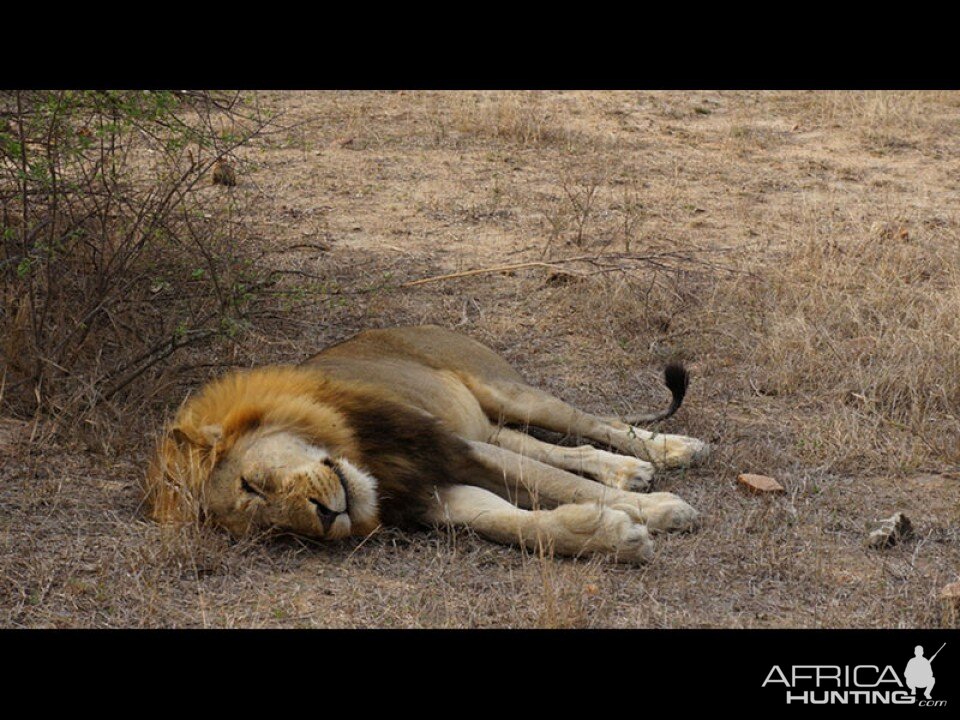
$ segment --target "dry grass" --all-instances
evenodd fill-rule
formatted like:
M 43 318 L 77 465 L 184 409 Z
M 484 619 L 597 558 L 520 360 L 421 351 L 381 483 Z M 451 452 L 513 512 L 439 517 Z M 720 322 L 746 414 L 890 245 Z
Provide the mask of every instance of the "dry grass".
M 162 530 L 139 519 L 137 486 L 152 438 L 108 456 L 28 442 L 34 427 L 0 424 L 0 624 L 11 626 L 632 627 L 910 627 L 942 624 L 937 594 L 960 567 L 960 417 L 960 143 L 952 129 L 960 117 L 957 93 L 405 93 L 274 93 L 259 101 L 305 123 L 285 140 L 271 137 L 242 157 L 237 200 L 262 208 L 248 230 L 278 248 L 301 242 L 317 246 L 277 258 L 285 268 L 311 274 L 319 287 L 366 293 L 333 294 L 321 317 L 288 308 L 286 331 L 244 339 L 233 356 L 209 361 L 237 365 L 293 360 L 366 327 L 431 321 L 460 329 L 498 349 L 534 383 L 592 411 L 635 411 L 664 403 L 657 369 L 674 356 L 689 362 L 695 377 L 686 405 L 663 429 L 709 439 L 718 449 L 706 467 L 662 476 L 661 487 L 681 494 L 705 516 L 699 533 L 658 538 L 658 556 L 647 568 L 622 567 L 596 559 L 560 560 L 493 545 L 464 532 L 379 533 L 365 541 L 319 545 L 288 538 L 236 545 L 211 529 Z M 396 290 L 401 281 L 482 267 L 609 252 L 678 254 L 662 266 L 571 264 L 574 277 L 549 278 L 543 268 L 469 277 Z M 869 523 L 900 509 L 914 521 L 917 537 L 884 552 L 864 548 Z M 736 474 L 750 471 L 774 475 L 788 488 L 784 497 L 764 501 L 736 489 Z M 166 391 L 171 409 L 196 380 L 192 375 Z
M 455 109 L 452 125 L 454 129 L 462 133 L 523 146 L 532 146 L 569 144 L 576 139 L 553 115 L 544 99 L 545 92 L 508 92 L 467 94 L 462 97 L 462 103 Z M 444 127 L 444 123 L 440 116 L 436 116 L 437 127 Z

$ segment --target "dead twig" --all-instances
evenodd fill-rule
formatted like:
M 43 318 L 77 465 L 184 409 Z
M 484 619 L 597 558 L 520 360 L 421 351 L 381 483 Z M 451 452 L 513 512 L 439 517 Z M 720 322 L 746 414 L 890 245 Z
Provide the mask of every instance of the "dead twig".
M 532 261 L 488 268 L 483 268 L 420 279 L 403 283 L 399 286 L 404 288 L 417 286 L 425 284 L 463 277 L 506 272 L 533 267 L 555 268 L 562 264 L 588 259 L 587 256 L 550 262 Z
M 625 271 L 632 269 L 624 263 L 635 263 L 646 264 L 662 270 L 676 270 L 680 268 L 664 264 L 665 260 L 704 266 L 736 272 L 734 268 L 728 268 L 701 260 L 692 255 L 670 251 L 658 252 L 660 253 L 642 254 L 619 253 L 584 255 L 549 261 L 531 261 L 478 269 L 427 277 L 399 284 L 400 289 L 465 277 L 506 272 L 537 267 L 556 269 L 560 266 L 580 262 L 591 264 L 602 269 L 593 273 L 580 273 L 565 271 L 583 277 L 604 272 Z M 716 250 L 704 251 L 714 254 L 730 251 L 729 247 Z

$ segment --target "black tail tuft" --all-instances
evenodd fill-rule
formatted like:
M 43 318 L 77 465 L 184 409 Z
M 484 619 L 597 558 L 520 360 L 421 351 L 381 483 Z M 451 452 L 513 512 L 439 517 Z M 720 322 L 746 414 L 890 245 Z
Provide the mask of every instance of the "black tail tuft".
M 678 409 L 682 403 L 688 387 L 690 378 L 687 369 L 680 363 L 669 363 L 664 370 L 664 380 L 667 387 L 671 392 L 673 399 L 671 411 Z
M 660 421 L 670 417 L 678 410 L 684 399 L 689 383 L 689 373 L 681 363 L 675 362 L 667 365 L 664 369 L 664 381 L 672 396 L 671 405 L 664 411 L 647 414 L 637 414 L 618 417 L 607 417 L 607 421 L 621 421 L 633 425 Z

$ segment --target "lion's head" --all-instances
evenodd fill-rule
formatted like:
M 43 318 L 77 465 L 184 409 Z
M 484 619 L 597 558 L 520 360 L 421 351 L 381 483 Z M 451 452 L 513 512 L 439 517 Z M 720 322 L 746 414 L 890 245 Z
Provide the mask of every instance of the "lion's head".
M 318 399 L 321 394 L 316 377 L 298 368 L 268 368 L 229 375 L 215 382 L 184 404 L 169 430 L 164 435 L 147 477 L 147 496 L 153 518 L 163 521 L 188 520 L 202 515 L 239 537 L 259 529 L 273 529 L 318 538 L 337 538 L 370 532 L 378 523 L 376 481 L 347 457 L 355 452 L 355 440 L 340 412 Z

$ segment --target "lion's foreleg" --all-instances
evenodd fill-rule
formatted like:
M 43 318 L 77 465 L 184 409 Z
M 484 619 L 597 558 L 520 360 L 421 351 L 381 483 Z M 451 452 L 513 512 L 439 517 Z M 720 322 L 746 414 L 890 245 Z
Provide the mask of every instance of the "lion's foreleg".
M 502 474 L 507 487 L 521 491 L 533 499 L 535 505 L 591 502 L 627 512 L 635 521 L 646 523 L 650 531 L 684 530 L 693 528 L 697 522 L 698 514 L 691 506 L 674 494 L 665 492 L 647 493 L 634 493 L 606 486 L 500 447 L 470 440 L 471 453 L 481 464 Z
M 577 556 L 584 553 L 598 553 L 612 556 L 620 562 L 644 562 L 652 558 L 653 548 L 647 529 L 625 512 L 592 503 L 562 505 L 552 510 L 525 510 L 515 506 L 492 492 L 473 486 L 454 485 L 439 488 L 433 520 L 439 524 L 469 527 L 485 538 L 505 544 L 519 544 L 533 551 L 552 551 L 565 556 Z

